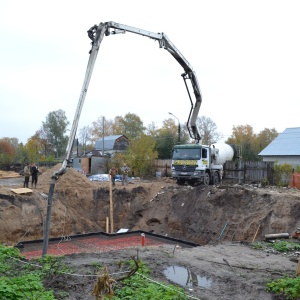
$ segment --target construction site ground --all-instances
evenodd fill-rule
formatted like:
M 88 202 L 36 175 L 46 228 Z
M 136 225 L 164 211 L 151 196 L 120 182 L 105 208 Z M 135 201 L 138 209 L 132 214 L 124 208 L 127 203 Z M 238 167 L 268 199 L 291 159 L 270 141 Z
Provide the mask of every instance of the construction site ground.
M 92 293 L 97 273 L 96 264 L 104 264 L 113 273 L 119 261 L 130 259 L 137 256 L 145 262 L 151 270 L 151 280 L 163 283 L 175 283 L 185 288 L 191 299 L 267 299 L 285 299 L 267 292 L 265 287 L 268 280 L 279 278 L 285 275 L 296 276 L 298 252 L 282 254 L 277 252 L 270 247 L 256 250 L 250 244 L 265 241 L 266 234 L 294 233 L 300 226 L 300 191 L 296 189 L 269 187 L 259 187 L 253 184 L 234 184 L 225 182 L 217 186 L 178 186 L 169 178 L 135 181 L 124 187 L 118 181 L 112 191 L 114 233 L 105 234 L 107 227 L 107 217 L 110 217 L 110 191 L 108 182 L 93 182 L 71 168 L 67 173 L 60 177 L 55 186 L 51 219 L 50 237 L 55 239 L 49 242 L 49 254 L 64 255 L 64 262 L 73 269 L 74 275 L 66 275 L 62 278 L 65 290 L 69 295 L 69 299 L 95 299 Z M 20 251 L 29 259 L 40 256 L 47 211 L 47 197 L 51 176 L 59 166 L 40 174 L 37 187 L 28 192 L 19 194 L 15 191 L 23 187 L 23 177 L 0 179 L 0 242 L 9 246 L 24 244 Z M 128 229 L 127 233 L 115 234 L 121 229 Z M 144 246 L 140 231 L 145 233 Z M 288 240 L 298 242 L 298 238 Z

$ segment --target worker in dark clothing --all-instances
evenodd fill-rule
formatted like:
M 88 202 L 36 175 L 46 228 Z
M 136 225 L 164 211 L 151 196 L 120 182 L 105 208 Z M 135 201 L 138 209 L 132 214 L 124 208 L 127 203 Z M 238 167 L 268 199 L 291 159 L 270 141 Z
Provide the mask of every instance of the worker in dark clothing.
M 35 189 L 37 184 L 38 178 L 38 172 L 39 174 L 38 168 L 35 163 L 34 163 L 31 168 L 31 172 L 32 180 L 31 186 L 32 188 L 34 184 Z

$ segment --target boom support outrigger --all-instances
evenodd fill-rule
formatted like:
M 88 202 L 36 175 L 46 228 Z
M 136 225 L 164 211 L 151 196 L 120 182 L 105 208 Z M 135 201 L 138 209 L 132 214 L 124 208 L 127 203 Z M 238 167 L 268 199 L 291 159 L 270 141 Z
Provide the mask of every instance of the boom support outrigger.
M 66 151 L 64 160 L 60 169 L 52 174 L 48 197 L 48 203 L 46 225 L 44 233 L 43 251 L 42 255 L 47 254 L 48 242 L 50 229 L 52 201 L 55 184 L 59 177 L 66 172 L 70 162 L 72 148 L 75 138 L 82 109 L 90 81 L 97 56 L 103 37 L 120 33 L 130 32 L 151 38 L 158 41 L 160 47 L 166 50 L 174 57 L 184 70 L 184 72 L 181 76 L 183 77 L 191 103 L 191 107 L 187 122 L 187 126 L 190 136 L 199 143 L 201 137 L 198 129 L 196 125 L 196 121 L 202 100 L 200 89 L 196 75 L 188 61 L 185 58 L 164 33 L 156 33 L 121 24 L 114 22 L 106 22 L 95 25 L 88 30 L 88 35 L 92 42 L 92 47 L 81 92 L 74 118 Z M 195 101 L 193 103 L 186 81 L 190 79 L 195 97 Z

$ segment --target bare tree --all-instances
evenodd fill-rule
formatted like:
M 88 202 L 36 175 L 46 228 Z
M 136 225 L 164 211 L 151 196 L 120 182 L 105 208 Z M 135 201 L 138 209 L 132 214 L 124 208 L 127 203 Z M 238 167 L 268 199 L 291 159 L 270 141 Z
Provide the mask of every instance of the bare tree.
M 104 136 L 114 135 L 113 126 L 113 122 L 111 119 L 107 119 L 103 117 L 105 116 L 100 116 L 96 121 L 92 122 L 92 124 L 89 130 L 90 134 L 90 138 L 89 136 L 90 141 L 95 142 L 101 138 L 103 137 L 103 133 L 104 131 Z
M 85 126 L 79 130 L 78 139 L 80 144 L 82 145 L 83 151 L 85 154 L 86 150 L 87 143 L 90 139 L 90 132 L 91 130 L 89 126 Z M 77 146 L 78 148 L 78 145 Z
M 213 120 L 208 117 L 204 116 L 200 117 L 198 117 L 196 122 L 200 132 L 201 138 L 202 136 L 202 143 L 206 145 L 211 145 L 211 144 L 215 143 L 222 138 L 223 138 L 223 135 L 221 133 L 217 132 L 217 126 Z

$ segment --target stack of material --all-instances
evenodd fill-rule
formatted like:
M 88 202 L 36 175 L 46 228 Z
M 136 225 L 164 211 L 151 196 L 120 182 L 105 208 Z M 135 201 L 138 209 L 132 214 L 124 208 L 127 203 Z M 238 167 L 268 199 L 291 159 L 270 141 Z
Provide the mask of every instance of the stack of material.
M 4 171 L 0 170 L 0 179 L 11 178 L 17 178 L 22 176 L 20 174 L 13 171 Z
M 300 189 L 300 174 L 298 173 L 293 173 L 290 181 L 290 187 L 292 188 L 296 188 Z

